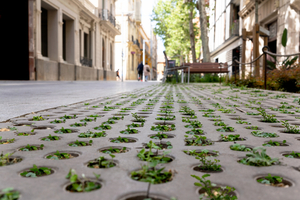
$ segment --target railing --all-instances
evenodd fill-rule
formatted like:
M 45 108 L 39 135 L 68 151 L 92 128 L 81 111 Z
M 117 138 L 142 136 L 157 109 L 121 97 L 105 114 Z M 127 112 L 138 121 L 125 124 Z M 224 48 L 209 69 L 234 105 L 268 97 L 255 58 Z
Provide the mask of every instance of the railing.
M 86 57 L 81 57 L 80 62 L 81 64 L 87 66 L 92 67 L 92 59 L 90 59 Z
M 113 26 L 117 28 L 116 25 L 117 27 L 116 18 L 108 11 L 110 10 L 104 9 L 100 9 L 99 12 L 99 18 L 102 20 L 109 21 Z
M 299 58 L 300 52 L 292 54 L 280 55 L 282 54 L 276 54 L 269 51 L 269 47 L 268 46 L 264 46 L 262 49 L 263 53 L 260 55 L 255 59 L 251 62 L 247 63 L 242 63 L 237 60 L 236 57 L 233 60 L 233 66 L 240 65 L 247 65 L 252 64 L 262 57 L 263 56 L 264 56 L 264 60 L 263 64 L 264 70 L 264 89 L 266 89 L 267 79 L 267 64 L 268 66 L 267 60 L 268 62 L 267 55 L 269 55 L 275 57 L 287 57 L 287 59 L 282 63 L 286 63 L 287 60 L 292 56 L 297 56 L 294 58 L 294 62 Z M 293 64 L 292 62 L 291 65 Z
M 238 20 L 234 20 L 232 23 L 232 26 L 230 28 L 230 35 L 233 36 L 238 36 L 239 34 L 239 21 Z

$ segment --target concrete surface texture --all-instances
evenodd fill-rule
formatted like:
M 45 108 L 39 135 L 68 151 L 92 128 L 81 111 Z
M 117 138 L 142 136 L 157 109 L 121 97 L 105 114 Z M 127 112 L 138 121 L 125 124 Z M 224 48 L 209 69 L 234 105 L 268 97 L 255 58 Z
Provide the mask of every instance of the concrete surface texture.
M 0 123 L 0 130 L 7 130 L 0 133 L 2 140 L 15 138 L 15 142 L 8 144 L 0 144 L 2 153 L 15 152 L 12 156 L 22 158 L 21 162 L 6 166 L 0 167 L 0 190 L 11 187 L 20 192 L 22 200 L 53 199 L 59 200 L 68 199 L 94 199 L 117 200 L 131 199 L 127 195 L 145 195 L 149 184 L 131 179 L 130 173 L 135 170 L 140 169 L 145 162 L 139 160 L 137 153 L 151 140 L 148 135 L 157 134 L 150 128 L 158 123 L 164 123 L 164 120 L 158 120 L 158 117 L 163 117 L 161 111 L 172 111 L 175 119 L 166 121 L 175 125 L 176 130 L 164 133 L 173 134 L 174 138 L 163 139 L 162 143 L 171 142 L 172 148 L 167 150 L 174 161 L 159 166 L 172 171 L 173 175 L 172 181 L 166 183 L 152 185 L 150 190 L 151 198 L 156 199 L 198 200 L 200 187 L 194 185 L 197 180 L 190 175 L 202 176 L 207 173 L 211 176 L 206 178 L 220 186 L 227 186 L 234 187 L 238 199 L 245 200 L 278 200 L 282 199 L 289 200 L 299 199 L 300 172 L 296 169 L 300 166 L 299 159 L 284 157 L 283 153 L 300 152 L 298 134 L 284 133 L 285 128 L 279 123 L 267 123 L 261 121 L 262 116 L 253 114 L 259 113 L 256 108 L 262 107 L 267 114 L 274 114 L 278 120 L 286 120 L 291 125 L 300 125 L 299 115 L 300 105 L 293 100 L 300 96 L 282 92 L 273 92 L 261 90 L 221 87 L 209 84 L 171 85 L 159 85 L 155 84 L 126 92 L 122 95 L 115 95 L 108 92 L 104 97 L 88 96 L 94 99 L 66 106 L 62 106 L 22 117 L 12 119 L 8 122 Z M 238 134 L 245 140 L 235 142 L 253 148 L 259 146 L 271 140 L 281 142 L 286 140 L 286 146 L 280 146 L 264 147 L 271 158 L 279 158 L 279 162 L 272 166 L 258 167 L 241 164 L 237 162 L 246 156 L 247 152 L 230 150 L 230 146 L 235 143 L 221 141 L 220 135 Z M 192 129 L 186 127 L 191 122 L 182 122 L 183 117 L 189 117 L 181 112 L 183 105 L 195 111 L 196 118 L 190 120 L 197 120 L 201 122 L 204 136 L 213 141 L 213 145 L 203 146 L 185 146 L 186 132 Z M 71 168 L 75 169 L 79 176 L 84 173 L 86 177 L 94 177 L 93 173 L 100 174 L 102 187 L 98 190 L 84 193 L 73 193 L 66 191 L 66 186 L 71 183 L 65 178 Z M 194 167 L 201 163 L 193 156 L 185 154 L 182 150 L 202 150 L 204 149 L 219 151 L 217 158 L 224 172 L 217 173 L 195 171 Z M 76 140 L 87 141 L 91 138 L 79 138 L 78 134 L 92 131 L 113 116 L 118 116 L 125 113 L 124 120 L 116 120 L 116 124 L 111 124 L 112 129 L 106 131 L 106 137 L 92 138 L 93 142 L 92 146 L 78 147 L 72 147 L 67 144 Z M 128 152 L 116 154 L 114 160 L 118 165 L 107 169 L 96 169 L 87 167 L 88 162 L 101 156 L 109 159 L 109 155 L 99 151 L 111 147 L 127 147 Z M 269 186 L 256 182 L 257 177 L 269 175 L 280 176 L 286 181 L 290 181 L 290 186 L 286 188 Z M 30 168 L 34 165 L 52 168 L 54 173 L 47 176 L 35 178 L 23 178 L 20 173 Z M 135 120 L 131 113 L 136 113 L 146 120 L 143 127 L 136 128 L 139 132 L 135 134 L 127 135 L 119 133 Z M 75 158 L 62 160 L 51 160 L 44 157 L 57 151 L 78 154 Z M 249 126 L 256 126 L 263 132 L 275 133 L 280 137 L 272 138 L 256 137 L 252 134 L 253 130 L 245 128 Z M 234 132 L 220 132 L 216 130 L 223 126 L 215 126 L 214 119 L 223 121 L 228 127 L 234 127 Z M 131 143 L 112 143 L 110 139 L 120 137 L 134 138 L 137 142 Z M 43 150 L 31 151 L 18 151 L 28 144 L 37 146 L 44 144 Z M 73 119 L 67 119 L 64 123 L 51 124 L 65 115 L 77 116 Z M 44 141 L 40 139 L 49 135 L 62 137 L 57 141 Z M 54 133 L 62 127 L 72 129 L 72 133 L 62 134 Z M 81 127 L 71 127 L 76 123 L 84 123 L 85 118 L 93 119 Z M 35 135 L 25 136 L 16 136 L 22 132 L 31 133 L 32 129 Z M 32 121 L 37 116 L 42 116 L 45 120 L 37 121 Z M 95 119 L 90 115 L 101 115 Z M 242 120 L 252 124 L 241 124 Z M 18 130 L 10 130 L 13 126 Z M 152 139 L 155 143 L 160 140 Z M 80 101 L 85 99 L 72 99 Z M 209 108 L 214 111 L 207 112 Z M 160 108 L 168 105 L 168 108 Z
M 47 109 L 64 105 L 68 105 L 74 103 L 86 100 L 118 94 L 142 88 L 150 85 L 157 84 L 157 82 L 139 82 L 135 81 L 131 82 L 99 81 L 48 81 L 40 81 L 36 82 L 24 81 L 0 81 L 0 122 L 5 121 L 11 118 L 19 116 L 33 112 Z

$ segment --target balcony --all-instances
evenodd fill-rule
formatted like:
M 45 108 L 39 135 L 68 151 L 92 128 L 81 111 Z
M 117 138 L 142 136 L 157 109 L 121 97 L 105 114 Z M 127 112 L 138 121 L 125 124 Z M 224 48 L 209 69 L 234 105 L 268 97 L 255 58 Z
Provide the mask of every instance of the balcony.
M 119 24 L 117 24 L 115 16 L 108 10 L 106 9 L 99 9 L 99 17 L 101 20 L 101 22 L 100 23 L 107 27 L 109 29 L 113 32 L 116 34 L 114 35 L 119 35 L 121 34 L 120 29 L 121 31 L 121 28 Z

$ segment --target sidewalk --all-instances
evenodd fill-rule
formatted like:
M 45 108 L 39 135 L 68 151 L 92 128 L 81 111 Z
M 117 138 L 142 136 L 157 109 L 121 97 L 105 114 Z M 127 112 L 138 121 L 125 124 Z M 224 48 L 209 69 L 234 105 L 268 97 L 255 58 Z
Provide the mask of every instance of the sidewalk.
M 0 81 L 0 122 L 5 121 L 11 118 L 23 115 L 29 113 L 47 109 L 63 105 L 73 104 L 74 103 L 91 99 L 113 95 L 121 93 L 128 92 L 143 88 L 147 86 L 158 84 L 160 82 L 147 82 L 143 84 L 135 84 L 139 81 L 127 81 L 123 82 L 117 81 L 44 81 L 33 82 L 27 81 Z

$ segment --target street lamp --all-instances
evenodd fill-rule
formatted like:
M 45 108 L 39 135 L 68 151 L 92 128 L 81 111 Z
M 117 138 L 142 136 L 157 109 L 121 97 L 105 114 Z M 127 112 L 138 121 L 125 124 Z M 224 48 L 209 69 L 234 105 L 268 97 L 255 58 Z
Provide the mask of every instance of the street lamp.
M 124 15 L 126 16 L 130 16 L 133 15 L 134 11 L 130 11 L 126 13 L 126 15 L 122 10 L 122 17 L 121 21 L 122 20 L 121 30 L 122 34 L 121 32 L 122 36 L 122 81 L 123 83 L 124 76 L 124 72 L 123 68 L 125 67 L 123 67 L 124 61 L 124 42 L 125 44 L 124 40 L 124 37 L 125 33 L 123 36 L 124 30 L 124 17 L 123 19 Z
M 143 64 L 145 68 L 145 42 L 149 42 L 149 40 L 143 40 Z M 144 69 L 143 71 L 143 79 L 145 82 Z

